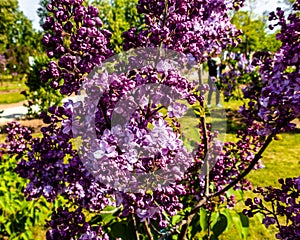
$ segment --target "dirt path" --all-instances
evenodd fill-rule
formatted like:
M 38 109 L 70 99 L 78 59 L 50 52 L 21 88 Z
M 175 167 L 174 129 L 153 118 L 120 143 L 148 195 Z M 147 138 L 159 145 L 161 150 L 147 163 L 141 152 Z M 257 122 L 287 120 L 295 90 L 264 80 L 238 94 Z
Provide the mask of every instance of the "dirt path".
M 22 101 L 22 102 L 7 104 L 0 104 L 0 111 L 5 109 L 17 107 L 25 105 L 23 104 L 27 102 L 26 101 Z
M 41 127 L 45 125 L 41 119 L 17 119 L 18 122 L 23 126 L 25 126 L 32 130 L 32 132 L 36 133 L 39 132 Z M 25 116 L 26 112 L 23 112 L 27 110 L 26 109 L 23 105 L 27 101 L 23 101 L 21 102 L 9 104 L 0 104 L 0 111 L 4 110 L 4 112 L 10 111 L 10 110 L 14 109 L 22 112 L 20 113 L 19 111 L 21 118 Z M 1 118 L 1 113 L 0 116 L 0 135 L 2 135 L 6 133 L 7 122 L 15 121 L 14 116 L 13 114 L 11 118 L 8 116 L 6 116 Z

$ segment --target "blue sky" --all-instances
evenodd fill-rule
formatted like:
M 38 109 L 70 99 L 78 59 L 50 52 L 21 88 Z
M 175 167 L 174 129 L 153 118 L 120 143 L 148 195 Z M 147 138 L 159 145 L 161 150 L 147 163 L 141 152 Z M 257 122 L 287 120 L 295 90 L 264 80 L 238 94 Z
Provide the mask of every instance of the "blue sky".
M 29 19 L 33 21 L 33 24 L 34 28 L 39 29 L 41 29 L 39 25 L 39 19 L 36 13 L 37 9 L 39 6 L 39 0 L 19 0 L 19 4 L 20 8 Z M 256 1 L 258 2 L 255 9 L 256 14 L 260 15 L 265 11 L 274 11 L 278 5 L 277 2 L 277 0 L 260 0 Z
M 39 25 L 39 18 L 37 14 L 36 13 L 37 9 L 39 6 L 39 0 L 19 0 L 19 4 L 20 10 L 22 10 L 25 15 L 26 16 L 31 20 L 33 21 L 33 25 L 35 29 L 41 29 Z

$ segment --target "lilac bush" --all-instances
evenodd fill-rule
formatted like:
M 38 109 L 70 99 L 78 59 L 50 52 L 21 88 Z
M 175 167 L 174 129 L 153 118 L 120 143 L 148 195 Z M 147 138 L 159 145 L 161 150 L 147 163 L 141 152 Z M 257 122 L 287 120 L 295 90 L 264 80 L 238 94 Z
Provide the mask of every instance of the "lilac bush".
M 95 6 L 83 7 L 83 0 L 65 0 L 63 1 L 52 1 L 47 5 L 47 9 L 50 13 L 42 27 L 47 33 L 43 36 L 42 43 L 47 49 L 47 54 L 50 59 L 58 59 L 58 61 L 51 61 L 48 66 L 47 70 L 41 72 L 42 80 L 46 82 L 50 81 L 50 85 L 55 89 L 59 88 L 61 93 L 65 95 L 70 95 L 78 90 L 85 74 L 89 73 L 95 66 L 97 66 L 109 56 L 114 53 L 109 48 L 109 40 L 111 33 L 105 29 L 101 29 L 102 22 L 98 15 L 98 10 Z
M 252 169 L 260 168 L 262 154 L 274 136 L 281 128 L 290 126 L 289 123 L 299 112 L 299 67 L 296 63 L 299 59 L 282 61 L 277 59 L 299 49 L 299 41 L 296 36 L 299 19 L 293 14 L 286 23 L 279 10 L 279 20 L 287 35 L 282 34 L 277 37 L 285 43 L 278 53 L 265 59 L 261 68 L 263 85 L 249 106 L 241 110 L 248 118 L 248 127 L 243 131 L 239 131 L 237 142 L 220 143 L 217 139 L 219 133 L 211 130 L 204 113 L 205 104 L 203 89 L 207 89 L 190 81 L 175 68 L 168 68 L 150 65 L 140 66 L 138 56 L 126 60 L 135 68 L 124 72 L 125 61 L 121 60 L 113 67 L 115 71 L 98 74 L 94 69 L 102 66 L 113 54 L 109 45 L 110 33 L 103 28 L 96 7 L 86 5 L 82 0 L 51 1 L 47 6 L 50 15 L 43 26 L 46 31 L 42 41 L 51 60 L 47 69 L 41 72 L 43 80 L 66 96 L 79 92 L 84 86 L 88 97 L 100 95 L 96 102 L 87 100 L 83 103 L 70 101 L 59 107 L 54 106 L 40 116 L 47 125 L 41 129 L 42 138 L 27 136 L 20 138 L 12 128 L 7 135 L 11 141 L 7 147 L 11 154 L 15 154 L 20 160 L 16 170 L 20 176 L 29 180 L 24 192 L 29 201 L 44 196 L 50 203 L 61 196 L 64 200 L 63 206 L 53 210 L 52 218 L 48 223 L 47 239 L 106 239 L 111 238 L 138 239 L 142 233 L 152 239 L 164 239 L 174 234 L 180 239 L 194 238 L 199 231 L 212 230 L 216 238 L 223 230 L 217 228 L 224 219 L 224 214 L 217 217 L 214 225 L 206 227 L 202 223 L 201 228 L 194 224 L 200 211 L 209 213 L 219 201 L 231 208 L 235 205 L 234 195 L 227 192 L 231 188 L 238 190 L 249 190 L 252 184 L 244 178 Z M 194 1 L 180 1 L 170 0 L 154 2 L 141 0 L 137 6 L 139 13 L 145 15 L 146 26 L 138 32 L 134 27 L 124 33 L 124 49 L 140 48 L 167 49 L 185 54 L 186 58 L 202 63 L 213 53 L 219 53 L 225 48 L 237 44 L 239 31 L 230 23 L 229 12 L 243 5 L 243 1 L 230 0 Z M 174 101 L 165 91 L 144 90 L 148 84 L 165 86 L 173 91 L 190 106 L 198 105 L 200 138 L 192 155 L 188 156 L 183 148 L 181 126 L 178 120 L 187 110 L 187 106 Z M 171 166 L 176 176 L 166 185 L 157 185 L 150 189 L 136 184 L 136 179 L 128 177 L 127 172 L 154 174 L 158 170 L 164 170 Z M 112 125 L 115 110 L 120 116 L 127 115 L 125 105 L 134 106 L 129 121 L 124 128 Z M 96 136 L 93 142 L 82 140 L 81 147 L 76 147 L 74 136 L 82 136 L 92 130 Z M 174 167 L 177 160 L 186 164 L 183 172 Z M 119 186 L 118 179 L 123 179 L 134 191 Z M 136 90 L 140 101 L 130 98 L 130 93 Z M 279 72 L 287 79 L 286 85 L 280 81 Z M 132 146 L 139 146 L 142 152 L 137 154 Z M 286 45 L 290 38 L 294 39 L 293 45 Z M 254 88 L 249 88 L 245 93 L 251 94 Z M 299 10 L 299 0 L 293 10 Z M 152 55 L 153 60 L 163 57 Z M 152 95 L 151 102 L 145 95 Z M 107 169 L 114 170 L 103 175 Z M 89 125 L 82 125 L 88 121 Z
M 139 32 L 133 27 L 128 31 L 123 34 L 125 39 L 124 44 L 124 50 L 141 47 L 163 47 L 187 54 L 190 54 L 199 61 L 202 62 L 206 60 L 210 52 L 214 51 L 219 53 L 228 46 L 237 44 L 239 39 L 235 38 L 240 32 L 230 23 L 229 12 L 231 10 L 237 9 L 242 6 L 244 1 L 225 1 L 221 0 L 215 1 L 183 1 L 169 0 L 154 2 L 146 1 L 139 1 L 137 8 L 139 13 L 145 15 L 146 28 Z
M 293 128 L 296 124 L 291 124 L 291 121 L 299 116 L 300 112 L 299 102 L 300 98 L 299 87 L 299 51 L 300 47 L 299 36 L 299 17 L 296 15 L 299 10 L 299 0 L 293 6 L 293 11 L 288 17 L 284 17 L 284 13 L 279 7 L 276 13 L 270 13 L 270 20 L 277 20 L 277 25 L 281 26 L 281 32 L 277 34 L 277 39 L 281 41 L 282 45 L 278 51 L 273 55 L 270 53 L 258 53 L 253 60 L 255 65 L 260 66 L 260 70 L 261 81 L 260 85 L 252 85 L 244 90 L 245 98 L 250 99 L 248 110 L 240 109 L 247 117 L 250 121 L 250 123 L 256 120 L 262 122 L 264 126 L 264 130 L 261 134 L 267 135 L 271 133 L 276 134 L 282 129 L 288 130 Z
M 267 228 L 271 225 L 276 225 L 279 231 L 276 235 L 276 239 L 296 239 L 300 237 L 300 181 L 300 177 L 296 178 L 280 179 L 279 182 L 282 186 L 280 188 L 268 187 L 265 189 L 260 187 L 254 190 L 255 193 L 259 193 L 263 198 L 265 203 L 263 203 L 262 199 L 256 196 L 253 200 L 251 199 L 246 199 L 246 205 L 250 208 L 243 210 L 245 214 L 250 217 L 258 213 L 264 214 L 263 223 Z
M 252 85 L 250 86 L 256 85 L 256 86 L 260 84 L 260 75 L 258 71 L 259 67 L 252 65 L 252 60 L 250 56 L 244 56 L 244 54 L 237 54 L 232 52 L 228 52 L 224 57 L 222 62 L 222 66 L 220 78 L 220 83 L 218 87 L 223 91 L 225 101 L 229 101 L 233 99 L 236 100 L 244 100 L 242 89 L 246 86 Z

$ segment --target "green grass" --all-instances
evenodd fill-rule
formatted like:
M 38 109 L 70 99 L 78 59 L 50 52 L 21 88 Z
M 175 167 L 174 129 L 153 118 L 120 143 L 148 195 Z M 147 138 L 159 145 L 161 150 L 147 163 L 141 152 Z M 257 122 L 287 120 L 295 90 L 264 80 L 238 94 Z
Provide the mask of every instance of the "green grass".
M 24 84 L 26 77 L 23 77 L 23 79 L 19 79 L 15 80 L 9 75 L 0 75 L 0 104 L 7 104 L 20 102 L 26 99 L 25 98 L 22 94 L 19 93 L 26 89 L 26 85 Z
M 25 100 L 25 96 L 23 95 L 19 92 L 11 92 L 7 93 L 1 93 L 0 98 L 0 104 L 8 104 L 20 102 Z
M 4 74 L 0 74 L 0 84 L 4 82 L 11 81 L 12 80 L 12 76 L 10 75 Z
M 17 91 L 21 91 L 25 89 L 26 89 L 26 85 L 24 83 L 20 82 L 7 82 L 0 84 L 0 91 L 10 91 L 14 90 Z
M 5 142 L 6 134 L 1 134 L 0 132 L 0 144 Z
M 281 178 L 296 177 L 300 175 L 300 158 L 299 160 L 300 152 L 300 133 L 285 133 L 279 135 L 283 138 L 281 140 L 273 141 L 267 149 L 263 155 L 262 161 L 265 166 L 265 168 L 250 173 L 248 178 L 252 181 L 255 186 L 266 186 L 270 185 L 275 186 L 279 186 L 278 179 Z

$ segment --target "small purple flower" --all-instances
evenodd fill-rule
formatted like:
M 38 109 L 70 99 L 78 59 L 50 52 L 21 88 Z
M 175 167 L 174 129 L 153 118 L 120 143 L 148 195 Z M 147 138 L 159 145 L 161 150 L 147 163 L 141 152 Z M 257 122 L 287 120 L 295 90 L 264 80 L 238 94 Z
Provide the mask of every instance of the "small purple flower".
M 275 218 L 271 217 L 265 217 L 262 222 L 267 228 L 271 225 L 275 224 L 276 222 Z
M 188 109 L 186 105 L 185 104 L 181 104 L 181 103 L 176 102 L 174 103 L 170 106 L 168 108 L 168 114 L 170 118 L 175 118 L 173 117 L 179 118 L 183 117 L 185 113 L 186 113 Z

